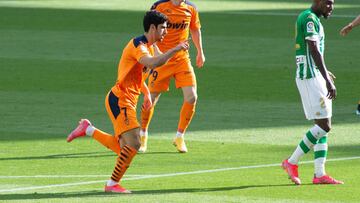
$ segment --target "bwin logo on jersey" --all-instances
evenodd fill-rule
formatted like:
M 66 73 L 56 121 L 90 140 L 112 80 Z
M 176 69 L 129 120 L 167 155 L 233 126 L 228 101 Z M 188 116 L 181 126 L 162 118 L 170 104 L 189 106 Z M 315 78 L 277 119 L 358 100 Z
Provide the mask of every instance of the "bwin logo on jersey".
M 185 21 L 180 22 L 182 23 L 174 23 L 168 22 L 167 27 L 169 29 L 186 29 L 189 25 L 189 23 L 185 23 Z

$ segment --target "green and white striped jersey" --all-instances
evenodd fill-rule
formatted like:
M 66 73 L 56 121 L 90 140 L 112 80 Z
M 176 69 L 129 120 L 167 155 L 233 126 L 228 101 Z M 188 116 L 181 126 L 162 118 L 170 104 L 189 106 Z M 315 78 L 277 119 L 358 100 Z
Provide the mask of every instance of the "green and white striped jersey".
M 298 16 L 296 24 L 296 66 L 297 64 L 296 78 L 305 79 L 316 77 L 320 73 L 314 62 L 313 58 L 311 56 L 309 48 L 307 44 L 306 40 L 315 41 L 317 45 L 319 51 L 323 56 L 324 52 L 324 42 L 325 36 L 323 28 L 319 18 L 309 9 L 304 11 Z

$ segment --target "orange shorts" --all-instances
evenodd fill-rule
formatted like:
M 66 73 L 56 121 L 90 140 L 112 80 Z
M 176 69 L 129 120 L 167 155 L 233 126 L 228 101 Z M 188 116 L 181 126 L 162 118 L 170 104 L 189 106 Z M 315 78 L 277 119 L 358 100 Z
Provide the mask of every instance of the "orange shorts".
M 105 100 L 105 104 L 106 110 L 112 122 L 114 128 L 115 136 L 115 137 L 120 138 L 120 137 L 124 132 L 137 128 L 141 127 L 140 126 L 137 120 L 136 111 L 135 109 L 128 107 L 123 107 L 119 106 L 119 99 L 111 90 L 107 95 Z
M 179 88 L 189 86 L 196 86 L 196 79 L 194 71 L 190 61 L 188 60 L 180 60 L 178 61 L 170 61 L 164 65 L 158 68 L 154 69 L 149 72 L 149 76 L 148 85 L 150 92 L 163 92 L 169 90 L 170 80 L 171 78 L 175 78 L 175 82 L 176 88 Z

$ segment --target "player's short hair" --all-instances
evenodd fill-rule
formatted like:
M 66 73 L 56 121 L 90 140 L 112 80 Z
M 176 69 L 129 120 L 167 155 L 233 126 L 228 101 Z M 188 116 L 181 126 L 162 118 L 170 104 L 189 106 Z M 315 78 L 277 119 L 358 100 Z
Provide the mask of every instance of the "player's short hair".
M 163 24 L 163 23 L 168 21 L 168 17 L 165 15 L 155 10 L 150 10 L 152 11 L 147 11 L 144 17 L 143 22 L 144 31 L 147 32 L 149 31 L 150 27 L 151 24 L 155 25 L 156 28 L 159 24 Z

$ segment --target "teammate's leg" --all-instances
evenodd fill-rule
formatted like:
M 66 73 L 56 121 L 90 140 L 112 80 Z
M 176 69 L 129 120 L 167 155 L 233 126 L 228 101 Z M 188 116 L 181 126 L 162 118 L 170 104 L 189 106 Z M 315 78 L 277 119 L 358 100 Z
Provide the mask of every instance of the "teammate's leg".
M 139 152 L 144 152 L 147 150 L 148 130 L 151 121 L 154 114 L 155 108 L 156 105 L 162 92 L 165 92 L 169 90 L 170 80 L 173 76 L 174 75 L 174 71 L 177 65 L 177 63 L 168 63 L 158 68 L 154 69 L 149 73 L 148 80 L 148 87 L 151 94 L 151 98 L 152 100 L 153 106 L 149 111 L 145 111 L 143 108 L 141 111 L 141 127 L 140 134 L 141 146 L 139 150 Z
M 176 136 L 174 142 L 174 144 L 177 148 L 179 152 L 183 153 L 187 152 L 187 148 L 185 143 L 184 140 L 184 135 L 186 130 L 190 124 L 195 112 L 195 110 L 197 98 L 196 86 L 185 86 L 187 87 L 182 87 L 182 89 L 184 97 L 184 101 L 180 112 L 180 116 Z
M 153 116 L 155 107 L 159 99 L 161 94 L 159 93 L 151 93 L 151 97 L 153 105 L 152 108 L 147 111 L 143 109 L 141 109 L 141 122 L 140 139 L 141 145 L 138 151 L 143 153 L 146 152 L 147 148 L 148 132 L 148 128 L 150 123 Z
M 360 115 L 360 99 L 357 106 L 356 114 L 359 115 Z

